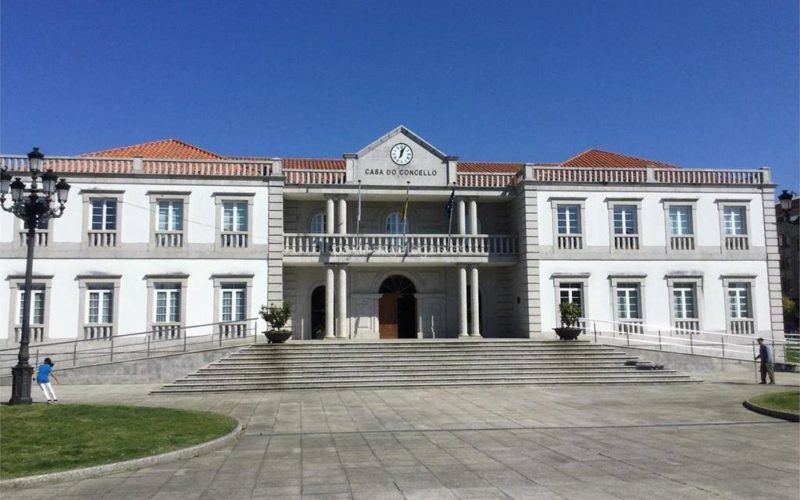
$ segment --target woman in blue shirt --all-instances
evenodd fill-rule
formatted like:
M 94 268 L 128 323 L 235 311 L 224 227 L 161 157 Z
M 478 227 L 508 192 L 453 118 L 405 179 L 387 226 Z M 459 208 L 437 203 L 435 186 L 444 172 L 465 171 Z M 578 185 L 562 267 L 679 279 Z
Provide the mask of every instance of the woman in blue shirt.
M 49 380 L 50 375 L 57 383 L 58 381 L 57 377 L 52 372 L 54 364 L 50 358 L 45 358 L 44 363 L 38 367 L 37 371 L 36 380 L 45 395 L 48 404 L 58 401 L 57 397 Z

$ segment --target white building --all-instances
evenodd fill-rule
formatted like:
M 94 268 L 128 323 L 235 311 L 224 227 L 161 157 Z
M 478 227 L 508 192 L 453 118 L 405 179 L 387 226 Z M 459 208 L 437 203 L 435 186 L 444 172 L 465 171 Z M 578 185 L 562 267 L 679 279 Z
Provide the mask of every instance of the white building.
M 36 249 L 33 329 L 36 342 L 112 336 L 147 331 L 158 338 L 219 332 L 232 336 L 242 335 L 262 304 L 290 301 L 293 306 L 292 326 L 295 340 L 334 337 L 357 339 L 552 336 L 551 329 L 559 324 L 557 304 L 564 299 L 581 303 L 584 317 L 630 332 L 677 328 L 769 337 L 782 334 L 779 269 L 770 170 L 693 170 L 592 149 L 555 164 L 466 162 L 442 152 L 402 126 L 356 152 L 337 159 L 226 158 L 172 139 L 75 157 L 49 157 L 44 164 L 66 178 L 73 186 L 65 215 L 39 230 Z M 6 342 L 13 345 L 18 332 L 25 251 L 19 221 L 6 214 L 0 218 L 0 272 L 8 284 L 0 288 L 0 325 L 7 325 Z M 25 169 L 24 156 L 3 156 L 4 166 Z M 445 209 L 454 192 L 451 218 Z

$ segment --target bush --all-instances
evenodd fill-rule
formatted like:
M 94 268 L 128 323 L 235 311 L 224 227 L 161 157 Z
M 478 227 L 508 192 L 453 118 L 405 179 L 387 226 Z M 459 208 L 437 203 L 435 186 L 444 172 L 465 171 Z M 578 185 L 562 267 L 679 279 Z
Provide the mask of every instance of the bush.
M 268 307 L 262 305 L 260 313 L 261 317 L 270 325 L 273 330 L 281 330 L 286 324 L 290 318 L 291 314 L 291 306 L 289 302 L 284 302 L 279 306 L 272 304 Z
M 570 302 L 562 302 L 559 306 L 562 325 L 566 327 L 573 327 L 577 325 L 581 316 L 581 308 L 578 304 Z

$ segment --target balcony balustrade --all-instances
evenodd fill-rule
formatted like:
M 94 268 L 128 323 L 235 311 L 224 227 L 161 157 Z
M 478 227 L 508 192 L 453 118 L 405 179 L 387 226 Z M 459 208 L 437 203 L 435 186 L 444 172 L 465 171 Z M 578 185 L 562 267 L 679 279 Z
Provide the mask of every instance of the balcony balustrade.
M 389 234 L 333 235 L 304 233 L 306 234 L 284 234 L 284 252 L 288 255 L 316 255 L 320 254 L 343 255 L 460 255 L 468 256 L 473 255 L 481 256 L 492 255 L 513 255 L 518 253 L 517 241 L 516 237 L 505 235 L 466 235 L 420 234 L 398 235 Z
M 38 247 L 47 247 L 49 242 L 49 233 L 45 230 L 37 230 L 34 237 L 34 245 Z M 19 231 L 20 239 L 20 246 L 25 247 L 27 244 L 27 231 Z
M 45 330 L 44 325 L 35 325 L 31 324 L 30 327 L 30 334 L 29 343 L 40 343 L 45 340 L 44 336 Z M 16 326 L 14 330 L 15 334 L 16 342 L 20 341 L 22 334 L 22 326 Z
M 753 319 L 730 319 L 729 322 L 730 329 L 730 333 L 735 334 L 751 335 L 755 333 L 755 325 Z
M 700 321 L 697 319 L 679 319 L 674 321 L 674 328 L 676 334 L 692 334 L 696 332 L 700 331 Z
M 248 248 L 248 234 L 243 232 L 223 232 L 220 234 L 221 240 L 221 246 L 224 248 Z
M 88 233 L 88 242 L 90 247 L 115 247 L 117 243 L 117 235 L 116 230 L 90 230 Z
M 724 236 L 725 244 L 725 249 L 731 251 L 743 251 L 749 249 L 749 241 L 747 235 L 736 235 L 730 236 Z
M 218 325 L 218 333 L 221 338 L 247 337 L 247 321 L 241 321 L 239 322 L 232 322 L 222 323 Z
M 624 319 L 616 323 L 616 329 L 617 333 L 626 334 L 644 334 L 644 323 L 642 319 Z
M 181 324 L 169 322 L 170 323 L 157 323 L 152 326 L 152 338 L 157 340 L 174 339 L 181 338 Z
M 640 248 L 639 237 L 638 235 L 614 235 L 614 248 L 617 250 L 637 250 Z
M 670 236 L 670 249 L 676 251 L 680 251 L 695 250 L 695 241 L 693 235 L 684 235 L 680 236 Z
M 558 249 L 565 250 L 579 250 L 583 248 L 582 239 L 582 235 L 557 235 L 557 245 Z
M 183 231 L 157 231 L 155 234 L 156 247 L 173 248 L 178 248 L 183 247 Z
M 108 340 L 112 337 L 113 333 L 113 325 L 109 324 L 93 324 L 84 326 L 84 340 Z

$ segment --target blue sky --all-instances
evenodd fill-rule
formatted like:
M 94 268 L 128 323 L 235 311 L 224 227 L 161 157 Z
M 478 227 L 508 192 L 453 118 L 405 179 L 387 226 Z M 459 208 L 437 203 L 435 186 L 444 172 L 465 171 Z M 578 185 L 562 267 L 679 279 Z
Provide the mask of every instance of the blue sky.
M 798 5 L 796 1 L 446 1 L 249 1 L 69 1 L 2 0 L 0 7 L 0 145 L 4 153 L 26 153 L 35 143 L 47 154 L 73 154 L 173 136 L 223 154 L 330 157 L 356 151 L 398 124 L 406 125 L 445 152 L 472 160 L 558 161 L 593 147 L 694 167 L 773 167 L 778 182 L 799 192 Z

